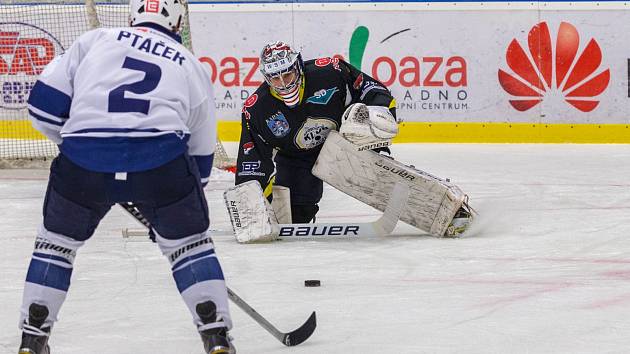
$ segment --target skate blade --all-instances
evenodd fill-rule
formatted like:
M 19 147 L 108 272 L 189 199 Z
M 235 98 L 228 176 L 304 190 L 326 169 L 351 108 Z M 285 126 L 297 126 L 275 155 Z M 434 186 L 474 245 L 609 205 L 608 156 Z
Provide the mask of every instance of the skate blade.
M 227 348 L 222 346 L 220 347 L 215 347 L 210 349 L 209 354 L 231 354 L 234 353 L 230 351 L 230 348 Z
M 457 238 L 467 230 L 468 230 L 471 224 L 472 219 L 462 219 L 458 220 L 456 219 L 449 225 L 444 236 L 444 237 L 451 238 Z
M 449 238 L 457 238 L 470 228 L 475 218 L 479 215 L 477 211 L 471 207 L 468 200 L 468 196 L 465 196 L 464 200 L 460 208 L 460 210 L 456 213 L 456 217 L 452 220 L 443 236 Z
M 465 204 L 466 209 L 464 210 L 469 214 L 459 218 L 454 218 L 449 225 L 443 237 L 452 238 L 456 238 L 463 234 L 463 233 L 469 229 L 474 219 L 477 214 L 471 207 Z
M 20 348 L 18 354 L 38 354 L 37 352 L 32 349 L 26 348 Z M 49 354 L 49 350 L 47 346 L 41 354 Z

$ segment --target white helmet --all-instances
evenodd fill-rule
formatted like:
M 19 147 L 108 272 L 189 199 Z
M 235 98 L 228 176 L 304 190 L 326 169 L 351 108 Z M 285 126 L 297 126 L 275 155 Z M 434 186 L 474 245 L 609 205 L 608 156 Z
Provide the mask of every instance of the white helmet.
M 302 89 L 303 75 L 303 61 L 300 53 L 294 50 L 284 42 L 278 41 L 267 44 L 262 50 L 260 56 L 260 70 L 263 75 L 266 82 L 284 101 L 290 107 L 295 107 L 299 102 Z
M 154 23 L 177 34 L 179 31 L 184 10 L 183 0 L 131 0 L 129 21 L 131 26 L 137 25 L 143 23 Z

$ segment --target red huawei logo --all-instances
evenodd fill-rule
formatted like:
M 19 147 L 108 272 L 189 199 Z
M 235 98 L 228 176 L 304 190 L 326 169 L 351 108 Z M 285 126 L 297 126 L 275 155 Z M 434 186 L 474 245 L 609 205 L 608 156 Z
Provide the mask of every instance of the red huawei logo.
M 555 91 L 560 94 L 566 102 L 583 112 L 589 112 L 596 108 L 600 101 L 592 99 L 599 95 L 607 88 L 610 78 L 609 68 L 594 75 L 602 60 L 602 52 L 597 42 L 592 38 L 578 57 L 579 35 L 576 28 L 567 22 L 562 22 L 559 29 L 554 52 L 550 33 L 546 22 L 541 22 L 532 28 L 528 35 L 528 46 L 530 57 L 521 46 L 516 39 L 512 40 L 507 50 L 506 59 L 508 65 L 515 75 L 509 74 L 499 68 L 498 75 L 499 81 L 505 92 L 517 97 L 509 100 L 510 104 L 518 111 L 527 111 L 544 100 L 546 96 Z

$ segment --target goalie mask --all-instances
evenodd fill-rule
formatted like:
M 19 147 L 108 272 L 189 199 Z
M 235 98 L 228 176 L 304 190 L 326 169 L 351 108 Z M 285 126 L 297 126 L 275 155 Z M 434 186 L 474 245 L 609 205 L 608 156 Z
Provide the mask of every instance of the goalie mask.
M 283 42 L 276 42 L 266 45 L 263 49 L 260 56 L 261 71 L 266 82 L 277 95 L 280 96 L 287 106 L 292 108 L 298 105 L 303 88 L 303 62 L 300 53 L 295 51 L 287 44 Z
M 184 10 L 183 0 L 132 0 L 130 10 L 129 22 L 132 27 L 143 23 L 151 23 L 156 24 L 174 33 L 178 33 L 180 28 L 181 23 Z

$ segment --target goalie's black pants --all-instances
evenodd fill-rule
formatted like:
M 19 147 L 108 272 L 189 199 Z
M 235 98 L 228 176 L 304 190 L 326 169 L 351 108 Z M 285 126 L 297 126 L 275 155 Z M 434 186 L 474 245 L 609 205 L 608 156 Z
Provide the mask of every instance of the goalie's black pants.
M 314 218 L 319 209 L 317 203 L 321 200 L 323 192 L 323 182 L 310 172 L 318 155 L 304 157 L 288 156 L 278 153 L 275 158 L 276 170 L 275 184 L 290 188 L 292 223 L 308 223 Z
M 62 154 L 52 161 L 49 181 L 43 208 L 44 225 L 47 230 L 67 236 L 78 241 L 84 241 L 90 238 L 101 220 L 114 204 L 121 202 L 134 202 L 140 211 L 163 238 L 174 240 L 205 232 L 209 226 L 209 218 L 207 204 L 200 181 L 198 169 L 194 159 L 185 154 L 157 168 L 145 171 L 128 173 L 116 179 L 115 174 L 90 171 L 78 166 Z

